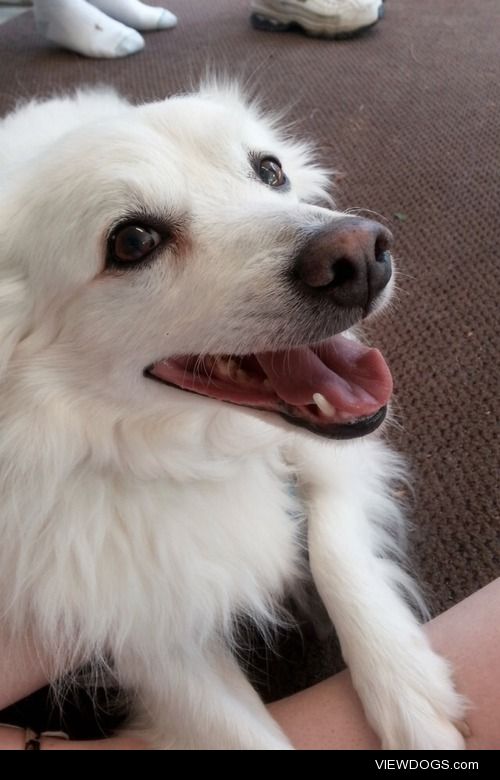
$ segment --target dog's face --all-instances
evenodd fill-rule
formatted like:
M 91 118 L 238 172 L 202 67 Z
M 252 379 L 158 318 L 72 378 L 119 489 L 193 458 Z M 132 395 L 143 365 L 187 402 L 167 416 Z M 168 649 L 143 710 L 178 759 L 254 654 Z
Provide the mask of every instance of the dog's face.
M 380 354 L 341 334 L 386 299 L 391 275 L 388 233 L 380 226 L 313 205 L 324 197 L 327 176 L 312 163 L 308 147 L 289 141 L 231 90 L 208 91 L 139 107 L 125 106 L 116 116 L 92 122 L 66 135 L 13 178 L 9 224 L 4 229 L 8 266 L 24 289 L 22 340 L 15 351 L 18 360 L 45 362 L 67 386 L 133 407 L 161 404 L 231 403 L 283 418 L 327 436 L 347 438 L 370 432 L 382 421 L 391 390 L 391 376 Z

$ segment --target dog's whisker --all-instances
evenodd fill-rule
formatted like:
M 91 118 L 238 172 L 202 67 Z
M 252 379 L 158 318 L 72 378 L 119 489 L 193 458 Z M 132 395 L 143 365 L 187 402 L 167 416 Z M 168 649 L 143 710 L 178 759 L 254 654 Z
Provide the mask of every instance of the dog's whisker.
M 396 278 L 397 278 L 401 277 L 406 278 L 412 281 L 416 281 L 417 280 L 417 276 L 415 276 L 415 275 L 402 270 L 398 266 L 396 273 Z
M 390 222 L 389 218 L 382 214 L 376 211 L 370 209 L 359 207 L 351 207 L 344 211 L 345 215 L 354 216 L 368 215 L 375 216 L 381 222 L 386 224 Z

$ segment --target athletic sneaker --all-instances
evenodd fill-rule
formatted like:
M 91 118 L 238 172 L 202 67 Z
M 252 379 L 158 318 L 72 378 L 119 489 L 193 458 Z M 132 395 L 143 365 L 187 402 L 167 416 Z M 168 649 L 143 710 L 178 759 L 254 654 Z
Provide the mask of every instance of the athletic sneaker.
M 383 0 L 254 0 L 251 4 L 251 21 L 254 27 L 265 30 L 284 31 L 299 27 L 309 35 L 333 38 L 349 37 L 374 25 L 383 16 Z

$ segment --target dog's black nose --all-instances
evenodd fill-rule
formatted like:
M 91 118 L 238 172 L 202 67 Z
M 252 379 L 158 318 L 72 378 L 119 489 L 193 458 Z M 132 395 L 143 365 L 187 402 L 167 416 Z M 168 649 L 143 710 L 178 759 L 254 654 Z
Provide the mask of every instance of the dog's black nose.
M 339 306 L 352 308 L 360 307 L 367 313 L 370 305 L 389 282 L 392 272 L 390 249 L 392 238 L 390 231 L 375 221 L 354 217 L 342 217 L 315 231 L 301 248 L 296 260 L 294 271 L 295 277 L 309 291 L 326 297 L 333 303 Z

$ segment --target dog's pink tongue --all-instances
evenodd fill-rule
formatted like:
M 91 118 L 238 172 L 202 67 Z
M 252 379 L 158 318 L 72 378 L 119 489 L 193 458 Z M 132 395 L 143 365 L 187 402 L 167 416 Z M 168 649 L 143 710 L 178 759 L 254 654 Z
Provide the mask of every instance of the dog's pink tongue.
M 318 392 L 338 411 L 352 414 L 358 417 L 372 414 L 388 402 L 392 392 L 392 378 L 388 367 L 380 352 L 343 336 L 338 335 L 312 349 L 307 347 L 280 352 L 262 353 L 256 356 L 276 394 L 286 403 L 299 406 L 315 403 L 312 396 Z

